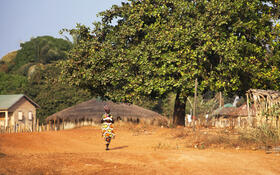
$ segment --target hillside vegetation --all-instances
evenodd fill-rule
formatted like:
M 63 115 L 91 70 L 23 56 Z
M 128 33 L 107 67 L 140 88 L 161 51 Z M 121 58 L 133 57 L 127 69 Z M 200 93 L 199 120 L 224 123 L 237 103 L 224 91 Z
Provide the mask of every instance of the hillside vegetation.
M 25 94 L 39 104 L 41 108 L 37 110 L 37 115 L 42 123 L 47 116 L 48 116 L 63 109 L 71 106 L 77 103 L 82 102 L 91 98 L 90 93 L 68 85 L 69 84 L 63 84 L 58 80 L 58 76 L 60 73 L 60 69 L 56 65 L 56 61 L 66 59 L 68 49 L 69 51 L 73 44 L 66 40 L 54 38 L 50 36 L 40 36 L 42 37 L 33 38 L 29 41 L 22 44 L 20 50 L 9 53 L 2 58 L 0 62 L 0 94 Z

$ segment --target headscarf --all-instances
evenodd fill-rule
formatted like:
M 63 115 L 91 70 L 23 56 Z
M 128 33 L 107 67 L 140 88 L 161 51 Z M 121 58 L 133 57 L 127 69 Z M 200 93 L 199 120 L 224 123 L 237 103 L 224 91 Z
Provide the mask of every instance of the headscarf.
M 108 115 L 110 113 L 110 109 L 108 105 L 106 103 L 104 106 L 104 110 Z

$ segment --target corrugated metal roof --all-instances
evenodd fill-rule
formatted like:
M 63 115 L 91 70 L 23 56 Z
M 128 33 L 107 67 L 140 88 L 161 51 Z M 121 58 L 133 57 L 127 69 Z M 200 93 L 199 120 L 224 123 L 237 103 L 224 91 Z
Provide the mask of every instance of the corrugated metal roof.
M 20 99 L 24 97 L 25 98 L 37 108 L 41 107 L 30 99 L 30 98 L 23 94 L 15 94 L 13 95 L 0 95 L 0 110 L 7 110 L 20 100 Z
M 14 95 L 0 95 L 0 109 L 4 110 L 8 109 L 21 99 L 24 95 L 22 94 L 18 94 Z

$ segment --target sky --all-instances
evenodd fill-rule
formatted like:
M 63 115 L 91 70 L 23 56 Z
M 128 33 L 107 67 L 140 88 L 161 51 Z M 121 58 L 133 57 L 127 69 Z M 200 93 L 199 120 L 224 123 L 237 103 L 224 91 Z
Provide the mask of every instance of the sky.
M 59 31 L 64 28 L 70 29 L 75 28 L 77 23 L 92 27 L 92 23 L 101 19 L 95 15 L 100 12 L 110 8 L 113 4 L 120 5 L 124 0 L 0 0 L 0 59 L 9 52 L 21 49 L 20 48 L 20 43 L 28 41 L 33 37 L 49 35 L 58 38 L 63 38 L 63 36 L 59 34 Z

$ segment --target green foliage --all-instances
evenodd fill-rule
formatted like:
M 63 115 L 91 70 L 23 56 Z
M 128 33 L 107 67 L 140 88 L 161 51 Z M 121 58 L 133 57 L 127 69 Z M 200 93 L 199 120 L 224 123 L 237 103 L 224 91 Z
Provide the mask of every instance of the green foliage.
M 26 88 L 27 82 L 27 78 L 23 76 L 10 74 L 7 74 L 3 72 L 0 72 L 0 95 L 12 94 L 23 93 L 25 86 Z
M 166 98 L 161 98 L 156 100 L 146 97 L 142 97 L 138 99 L 139 100 L 132 102 L 135 104 L 145 108 L 148 109 L 155 111 L 169 118 L 172 118 L 174 110 L 174 107 L 176 94 L 172 93 L 169 93 Z
M 176 108 L 183 108 L 183 110 L 173 110 L 180 111 L 176 117 L 183 118 L 185 114 L 184 110 L 187 97 L 194 94 L 194 80 L 198 78 L 200 92 L 210 91 L 221 91 L 225 94 L 242 94 L 250 88 L 271 88 L 279 87 L 279 83 L 275 85 L 271 81 L 278 81 L 279 73 L 275 73 L 275 78 L 266 78 L 262 75 L 270 72 L 274 63 L 268 55 L 276 55 L 268 47 L 275 43 L 275 48 L 279 46 L 279 29 L 270 21 L 278 16 L 271 12 L 272 7 L 260 0 L 240 0 L 236 1 L 222 0 L 207 1 L 203 0 L 193 1 L 171 0 L 166 1 L 158 0 L 132 0 L 100 13 L 103 22 L 95 23 L 93 29 L 80 25 L 70 31 L 80 36 L 78 44 L 69 52 L 69 59 L 58 64 L 63 69 L 62 74 L 64 79 L 71 84 L 90 90 L 92 94 L 118 101 L 134 102 L 145 96 L 156 99 L 165 97 L 170 93 L 176 93 Z M 277 64 L 280 57 L 275 56 Z M 112 20 L 117 20 L 117 24 L 113 24 Z
M 65 40 L 51 37 L 52 36 L 41 36 L 39 37 L 33 38 L 29 41 L 21 44 L 21 48 L 18 52 L 15 58 L 12 63 L 9 64 L 9 71 L 21 74 L 26 75 L 27 72 L 29 67 L 27 66 L 28 62 L 30 66 L 33 64 L 41 63 L 45 64 L 50 63 L 57 60 L 64 59 L 66 58 L 66 51 L 70 50 L 71 46 L 71 43 Z M 24 64 L 25 68 L 21 68 Z
M 212 97 L 214 98 L 208 99 L 204 98 L 200 93 L 197 97 L 196 112 L 198 118 L 200 118 L 205 119 L 205 115 L 207 114 L 211 114 L 213 110 L 219 107 L 219 99 L 216 97 Z M 186 106 L 186 111 L 190 114 L 192 114 L 193 110 L 194 97 L 188 97 L 188 102 Z
M 41 106 L 41 108 L 37 110 L 37 115 L 42 123 L 46 117 L 54 113 L 76 104 L 92 98 L 92 97 L 87 91 L 75 88 L 69 85 L 58 82 L 58 76 L 60 73 L 60 68 L 55 67 L 55 61 L 66 58 L 66 52 L 72 47 L 71 43 L 62 39 L 59 39 L 48 36 L 43 36 L 41 37 L 33 38 L 29 41 L 21 45 L 22 48 L 18 51 L 10 53 L 3 57 L 0 63 L 0 94 L 25 94 Z
M 84 90 L 79 89 L 72 87 L 67 84 L 63 84 L 58 81 L 58 77 L 60 70 L 56 68 L 54 64 L 49 64 L 49 65 L 38 67 L 36 71 L 33 74 L 25 90 L 25 94 L 32 98 L 36 103 L 40 105 L 41 108 L 37 111 L 37 115 L 41 123 L 44 122 L 45 118 L 54 113 L 62 110 L 66 108 L 74 105 L 78 103 L 83 102 L 92 98 L 88 92 Z
M 14 52 L 11 52 L 2 57 L 0 61 L 0 72 L 4 72 L 7 73 L 8 71 L 8 65 L 13 61 L 17 54 L 17 51 L 12 51 Z

